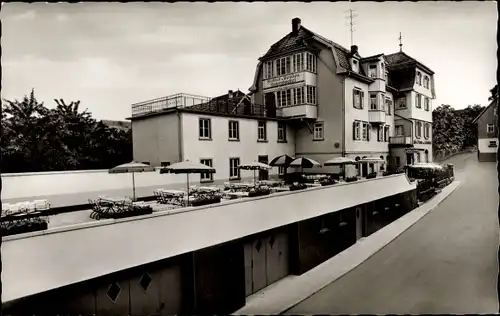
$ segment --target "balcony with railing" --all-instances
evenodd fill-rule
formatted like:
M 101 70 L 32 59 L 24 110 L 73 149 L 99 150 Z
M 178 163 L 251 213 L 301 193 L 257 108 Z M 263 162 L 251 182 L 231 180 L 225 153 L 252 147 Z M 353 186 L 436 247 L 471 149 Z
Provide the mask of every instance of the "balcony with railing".
M 389 145 L 395 147 L 409 147 L 413 146 L 413 139 L 411 136 L 399 135 L 398 136 L 392 137 L 389 138 Z
M 155 99 L 132 104 L 132 117 L 134 117 L 152 113 L 161 112 L 168 109 L 179 108 L 184 108 L 209 102 L 212 98 L 208 97 L 188 94 L 182 93 L 172 95 L 163 97 Z

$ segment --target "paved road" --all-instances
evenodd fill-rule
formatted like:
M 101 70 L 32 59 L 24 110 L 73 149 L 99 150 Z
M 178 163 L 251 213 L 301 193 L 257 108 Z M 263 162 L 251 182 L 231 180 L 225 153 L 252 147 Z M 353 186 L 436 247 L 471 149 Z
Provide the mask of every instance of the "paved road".
M 461 186 L 436 208 L 390 244 L 355 269 L 288 311 L 284 314 L 431 314 L 498 313 L 497 284 L 498 265 L 497 258 L 499 235 L 497 215 L 498 201 L 496 163 L 478 163 L 476 153 L 454 156 L 450 162 L 455 164 L 457 179 L 461 181 Z

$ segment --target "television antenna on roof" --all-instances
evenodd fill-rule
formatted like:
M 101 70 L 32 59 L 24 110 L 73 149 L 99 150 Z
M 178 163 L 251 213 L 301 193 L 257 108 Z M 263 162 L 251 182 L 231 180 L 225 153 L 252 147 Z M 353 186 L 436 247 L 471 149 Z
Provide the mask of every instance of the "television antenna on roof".
M 348 11 L 348 15 L 346 18 L 349 22 L 348 24 L 350 33 L 351 47 L 354 43 L 353 36 L 355 29 L 354 30 L 355 19 L 358 15 L 355 12 L 355 10 L 349 9 Z
M 403 44 L 402 43 L 402 36 L 400 31 L 399 36 L 398 40 L 399 39 L 400 52 L 402 52 L 402 48 Z

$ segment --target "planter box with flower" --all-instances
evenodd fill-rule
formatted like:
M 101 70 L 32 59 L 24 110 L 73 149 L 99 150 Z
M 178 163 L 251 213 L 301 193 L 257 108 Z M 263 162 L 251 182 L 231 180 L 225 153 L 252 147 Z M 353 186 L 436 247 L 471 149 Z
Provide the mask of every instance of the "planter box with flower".
M 354 182 L 358 180 L 358 178 L 356 177 L 348 177 L 344 180 L 347 182 Z
M 271 193 L 270 189 L 266 186 L 262 186 L 260 187 L 252 188 L 249 192 L 248 197 L 253 197 L 269 195 Z
M 193 206 L 200 206 L 212 204 L 221 202 L 221 197 L 219 196 L 215 196 L 204 196 L 197 199 L 190 203 L 192 207 Z
M 40 217 L 31 217 L 23 215 L 9 215 L 2 217 L 0 224 L 0 232 L 2 236 L 6 236 L 19 234 L 38 231 L 44 230 L 48 229 L 48 220 Z
M 290 191 L 302 190 L 307 188 L 307 186 L 303 183 L 295 183 L 290 186 Z

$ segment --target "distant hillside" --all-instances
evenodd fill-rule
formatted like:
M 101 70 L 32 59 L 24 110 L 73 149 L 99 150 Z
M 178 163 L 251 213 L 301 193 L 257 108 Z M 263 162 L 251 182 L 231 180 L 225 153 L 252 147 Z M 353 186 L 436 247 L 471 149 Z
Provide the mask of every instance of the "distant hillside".
M 114 128 L 125 131 L 129 130 L 131 127 L 131 123 L 127 121 L 123 121 L 107 120 L 102 120 L 103 123 L 107 126 L 111 128 Z

